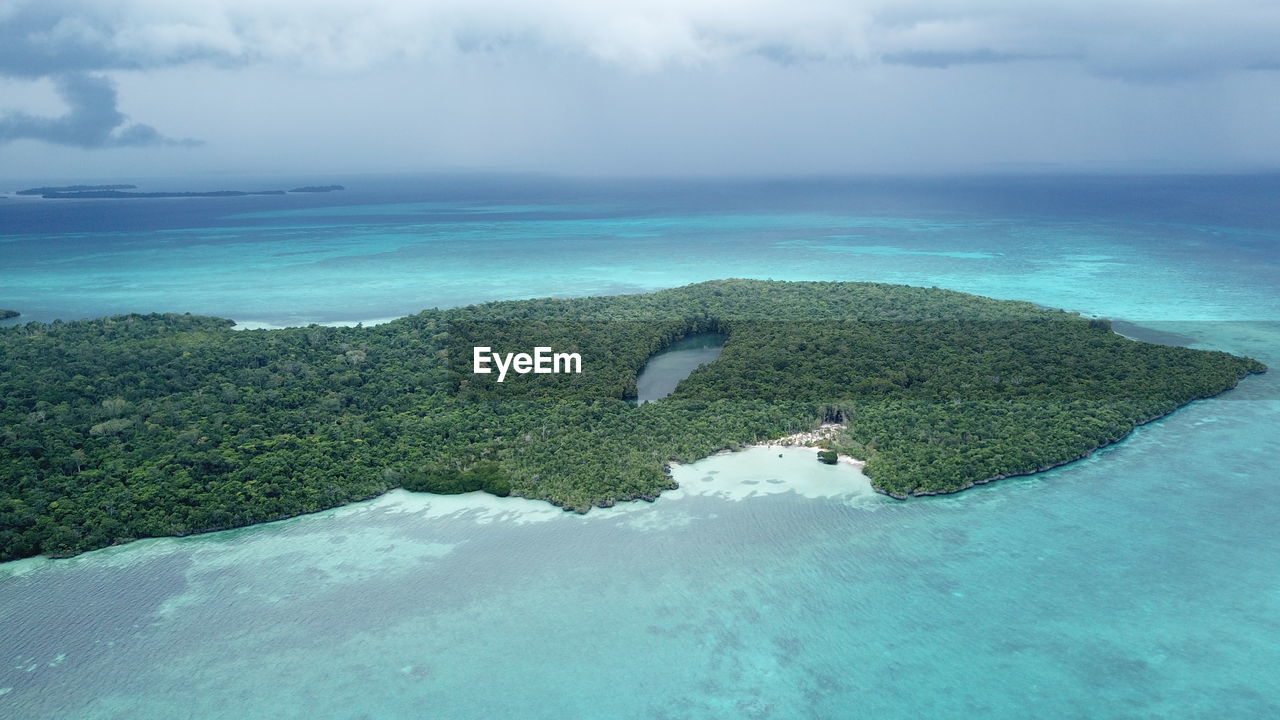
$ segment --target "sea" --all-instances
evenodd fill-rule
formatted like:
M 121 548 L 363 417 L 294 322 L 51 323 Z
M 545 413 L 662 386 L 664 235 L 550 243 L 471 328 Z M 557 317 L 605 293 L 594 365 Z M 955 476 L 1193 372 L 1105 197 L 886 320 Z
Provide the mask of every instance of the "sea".
M 243 328 L 380 322 L 421 310 L 507 299 L 638 293 L 724 277 L 885 282 L 946 288 L 1108 317 L 1128 336 L 1250 355 L 1276 368 L 1217 398 L 1197 401 L 1083 461 L 947 496 L 896 501 L 874 493 L 856 466 L 819 464 L 809 449 L 757 448 L 673 468 L 681 487 L 658 498 L 575 515 L 536 501 L 471 494 L 445 497 L 394 491 L 370 501 L 274 523 L 197 536 L 143 540 L 60 560 L 36 558 L 0 564 L 0 717 L 19 719 L 712 718 L 1280 718 L 1280 190 L 1280 175 L 1088 175 L 632 180 L 454 173 L 436 175 L 154 180 L 140 190 L 270 189 L 337 182 L 347 189 L 325 194 L 131 200 L 55 200 L 0 196 L 0 305 L 23 313 L 9 324 L 138 312 L 186 312 L 232 318 Z

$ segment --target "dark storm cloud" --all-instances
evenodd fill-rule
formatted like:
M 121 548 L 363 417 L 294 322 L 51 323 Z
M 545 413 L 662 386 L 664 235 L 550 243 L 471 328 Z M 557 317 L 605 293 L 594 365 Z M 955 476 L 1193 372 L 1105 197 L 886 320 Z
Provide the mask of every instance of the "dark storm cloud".
M 111 81 L 104 77 L 79 74 L 63 75 L 57 82 L 57 92 L 70 109 L 61 117 L 43 117 L 17 112 L 0 115 L 0 143 L 29 139 L 84 148 L 172 145 L 193 145 L 196 141 L 186 140 L 178 141 L 165 137 L 149 125 L 131 122 L 117 109 L 117 93 Z
M 89 23 L 82 21 L 79 37 L 72 37 L 58 32 L 59 24 L 66 21 L 65 12 L 71 9 L 72 4 L 55 0 L 46 4 L 20 3 L 11 7 L 5 15 L 0 15 L 0 74 L 16 77 L 34 78 L 80 70 L 122 67 L 121 62 L 103 45 L 101 33 L 94 33 Z
M 0 76 L 29 79 L 53 78 L 58 94 L 67 106 L 67 111 L 59 117 L 38 116 L 0 106 L 0 143 L 29 139 L 82 148 L 146 146 L 191 146 L 198 141 L 169 139 L 148 124 L 130 123 L 118 107 L 116 88 L 110 79 L 94 73 L 178 64 L 211 57 L 207 50 L 190 45 L 159 53 L 145 43 L 129 42 L 128 7 L 114 8 L 102 3 L 91 4 L 72 0 L 47 0 L 32 2 L 19 1 L 0 8 Z
M 113 13 L 107 4 L 89 4 L 72 0 L 45 0 L 37 3 L 18 0 L 6 9 L 0 9 L 0 75 L 24 78 L 37 78 L 78 72 L 144 68 L 161 62 L 170 63 L 200 59 L 203 54 L 191 48 L 167 58 L 157 57 L 142 47 L 130 47 L 120 42 L 122 35 L 127 34 L 128 12 Z
M 214 166 L 411 168 L 423 163 L 617 172 L 840 171 L 870 168 L 950 168 L 994 161 L 1164 165 L 1280 162 L 1273 139 L 1280 112 L 1280 9 L 1275 0 L 760 0 L 78 0 L 0 0 L 0 93 L 0 139 L 36 138 L 78 147 L 169 144 L 160 131 L 125 116 L 207 138 L 215 153 L 100 153 L 93 159 L 16 142 L 2 147 L 8 167 L 42 168 L 54 156 L 78 171 L 82 163 L 130 163 L 170 170 L 179 162 Z M 39 80 L 62 82 L 66 115 L 33 108 L 48 100 Z M 120 79 L 119 107 L 106 77 Z

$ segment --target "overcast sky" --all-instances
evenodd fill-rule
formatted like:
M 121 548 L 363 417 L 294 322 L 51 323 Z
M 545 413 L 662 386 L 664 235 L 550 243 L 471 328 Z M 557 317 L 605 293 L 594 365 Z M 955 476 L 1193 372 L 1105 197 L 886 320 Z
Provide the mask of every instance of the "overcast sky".
M 360 2 L 261 0 L 5 0 L 0 3 L 0 178 L 115 177 L 225 173 L 324 173 L 466 169 L 621 175 L 864 173 L 1032 170 L 1176 171 L 1280 169 L 1280 6 L 1275 0 L 1046 0 L 364 0 Z

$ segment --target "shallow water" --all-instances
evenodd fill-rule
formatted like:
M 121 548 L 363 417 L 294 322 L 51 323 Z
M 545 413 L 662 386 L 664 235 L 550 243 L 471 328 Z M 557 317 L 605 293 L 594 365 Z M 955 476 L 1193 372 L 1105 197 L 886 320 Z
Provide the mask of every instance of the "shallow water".
M 872 494 L 854 469 L 817 464 L 811 451 L 758 449 L 673 469 L 681 488 L 657 500 L 576 516 L 533 501 L 470 495 L 442 498 L 396 492 L 370 502 L 292 520 L 199 537 L 143 541 L 62 561 L 32 560 L 0 565 L 0 718 L 654 717 L 659 718 L 1276 717 L 1280 706 L 1280 502 L 1274 502 L 1280 446 L 1280 376 L 1275 371 L 1139 429 L 1126 441 L 1069 466 L 944 497 L 896 502 Z M 504 185 L 421 186 L 430 203 L 402 188 L 363 198 L 288 200 L 297 207 L 249 207 L 182 227 L 182 214 L 130 219 L 104 205 L 69 207 L 35 227 L 7 204 L 0 218 L 0 305 L 56 314 L 182 309 L 273 323 L 367 319 L 483 299 L 643 290 L 724 276 L 887 281 L 946 287 L 1130 320 L 1202 347 L 1245 353 L 1280 367 L 1280 181 L 1274 178 L 1102 178 L 679 186 Z

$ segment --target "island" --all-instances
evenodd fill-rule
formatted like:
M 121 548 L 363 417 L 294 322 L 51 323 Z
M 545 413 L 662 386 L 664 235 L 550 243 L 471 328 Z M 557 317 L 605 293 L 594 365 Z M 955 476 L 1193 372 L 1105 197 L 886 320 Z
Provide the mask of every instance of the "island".
M 4 320 L 9 319 L 20 316 L 21 313 L 17 311 L 9 309 L 0 309 L 0 320 Z
M 286 191 L 280 190 L 246 191 L 232 190 L 207 191 L 143 192 L 113 190 L 87 190 L 83 191 L 56 191 L 43 193 L 41 197 L 47 199 L 145 199 L 168 198 L 212 198 L 239 197 L 259 195 L 284 195 Z
M 53 193 L 96 192 L 130 190 L 136 189 L 137 185 L 127 184 L 112 184 L 110 185 L 78 185 L 32 188 L 16 191 L 15 195 L 34 196 L 41 196 Z
M 345 187 L 341 185 L 325 185 L 321 186 L 305 186 L 289 190 L 290 193 L 325 193 L 345 190 Z
M 285 190 L 259 190 L 255 191 L 233 190 L 198 191 L 158 191 L 148 192 L 138 191 L 138 186 L 127 184 L 116 184 L 112 185 L 78 185 L 32 188 L 16 191 L 15 195 L 38 196 L 45 199 L 145 199 L 168 198 L 216 198 L 258 196 L 277 196 L 286 194 Z M 345 190 L 343 185 L 325 185 L 323 186 L 305 186 L 292 189 L 287 193 L 324 193 Z
M 144 537 L 184 535 L 285 518 L 368 498 L 394 488 L 440 492 L 479 490 L 545 500 L 576 513 L 629 500 L 651 500 L 673 485 L 668 466 L 835 423 L 825 449 L 862 460 L 876 490 L 896 498 L 952 492 L 1013 475 L 1033 473 L 1081 458 L 1189 402 L 1219 394 L 1267 367 L 1249 357 L 1134 341 L 1078 314 L 940 289 L 870 283 L 734 281 L 713 281 L 648 294 L 500 302 L 423 312 L 378 326 L 232 330 L 232 320 L 177 314 L 132 315 L 0 328 L 0 352 L 8 359 L 0 381 L 0 559 L 75 553 Z M 704 332 L 725 336 L 720 357 L 696 369 L 666 398 L 636 406 L 636 377 L 649 358 L 675 342 Z M 581 373 L 474 373 L 476 347 L 504 355 L 544 347 L 582 356 Z

